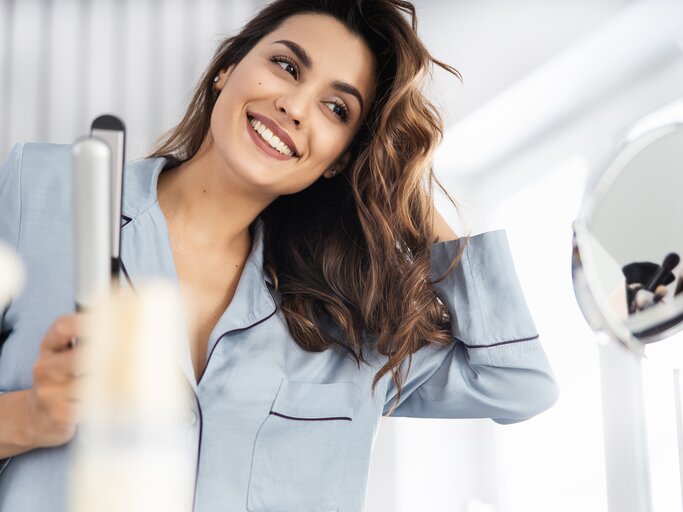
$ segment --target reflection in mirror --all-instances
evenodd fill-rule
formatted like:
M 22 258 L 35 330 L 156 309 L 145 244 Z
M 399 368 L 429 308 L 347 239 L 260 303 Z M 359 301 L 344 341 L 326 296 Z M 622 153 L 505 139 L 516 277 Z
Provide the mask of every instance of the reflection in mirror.
M 663 339 L 683 328 L 683 276 L 679 259 L 683 252 L 683 200 L 683 126 L 668 126 L 652 131 L 626 146 L 617 156 L 598 183 L 595 192 L 586 199 L 576 223 L 575 286 L 580 305 L 593 326 L 597 315 L 601 319 L 602 328 L 632 348 L 633 343 L 649 343 Z

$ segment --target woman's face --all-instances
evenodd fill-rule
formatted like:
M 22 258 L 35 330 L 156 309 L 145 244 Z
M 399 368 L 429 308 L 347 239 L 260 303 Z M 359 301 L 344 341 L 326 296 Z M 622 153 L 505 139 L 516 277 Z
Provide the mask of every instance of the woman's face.
M 303 14 L 290 17 L 277 29 L 263 38 L 238 64 L 221 73 L 216 86 L 220 91 L 211 116 L 210 138 L 213 157 L 247 187 L 267 196 L 276 196 L 294 193 L 304 189 L 336 165 L 360 127 L 373 99 L 375 67 L 374 57 L 365 43 L 332 17 L 318 14 Z

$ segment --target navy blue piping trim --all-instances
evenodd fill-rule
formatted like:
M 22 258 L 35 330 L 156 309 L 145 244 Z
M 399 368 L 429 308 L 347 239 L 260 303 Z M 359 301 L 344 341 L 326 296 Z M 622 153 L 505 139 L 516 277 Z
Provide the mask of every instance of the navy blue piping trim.
M 201 452 L 203 429 L 203 415 L 201 407 L 198 396 L 193 392 L 197 405 L 199 416 L 199 438 L 197 448 L 197 456 L 194 488 L 192 506 L 192 511 L 195 512 L 195 505 L 197 496 L 198 482 Z
M 265 321 L 271 317 L 276 313 L 277 309 L 277 303 L 271 292 L 269 287 L 267 287 L 272 299 L 275 306 L 274 310 L 269 314 L 265 317 L 247 326 L 242 327 L 230 330 L 223 333 L 219 336 L 216 342 L 213 346 L 211 351 L 208 357 L 205 365 L 202 371 L 202 373 L 197 381 L 197 385 L 198 387 L 208 367 L 211 358 L 213 354 L 221 339 L 226 335 L 230 333 L 245 330 L 255 326 Z
M 464 346 L 469 349 L 486 348 L 494 347 L 503 345 L 516 343 L 528 341 L 538 339 L 540 335 L 535 335 L 535 336 L 527 338 L 511 340 L 507 341 L 499 342 L 487 345 L 470 345 L 463 342 Z
M 198 396 L 193 392 L 198 408 L 200 425 L 195 477 L 195 483 L 192 510 L 194 511 L 197 494 L 198 480 L 202 444 L 203 424 L 203 416 Z M 197 381 L 197 385 L 198 387 L 210 363 L 211 356 L 218 345 L 222 337 L 229 333 L 244 330 L 252 327 L 261 323 L 274 315 L 277 310 L 277 303 L 269 289 L 275 308 L 269 315 L 258 321 L 250 325 L 240 328 L 227 331 L 221 334 L 212 349 L 207 360 L 201 375 Z
M 352 421 L 352 418 L 348 417 L 333 417 L 311 418 L 295 417 L 282 414 L 271 410 L 268 414 L 277 416 L 288 419 L 303 421 L 322 421 L 341 420 Z
M 136 292 L 136 289 L 131 280 L 124 263 L 123 260 L 120 260 L 120 267 L 129 285 L 133 291 L 134 292 Z
M 8 457 L 7 459 L 1 460 L 0 461 L 0 475 L 3 473 L 13 459 L 13 457 Z
M 133 291 L 136 292 L 136 288 L 133 284 L 122 259 L 121 251 L 119 251 L 119 257 L 117 262 L 118 270 L 115 271 L 113 261 L 112 259 L 112 271 L 113 275 L 119 275 L 119 270 L 122 271 L 126 280 Z M 125 215 L 121 213 L 121 217 L 126 221 L 121 227 L 122 229 L 132 221 L 132 218 Z

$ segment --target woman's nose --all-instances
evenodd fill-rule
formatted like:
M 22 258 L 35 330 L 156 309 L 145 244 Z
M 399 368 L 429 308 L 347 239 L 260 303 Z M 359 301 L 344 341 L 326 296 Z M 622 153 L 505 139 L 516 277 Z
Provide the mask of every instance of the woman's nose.
M 288 122 L 299 128 L 305 121 L 307 117 L 309 100 L 299 93 L 298 95 L 280 96 L 276 102 L 276 107 L 285 119 Z
M 279 107 L 280 112 L 287 118 L 290 118 L 293 123 L 296 127 L 300 126 L 301 122 L 298 118 L 299 116 L 293 117 L 290 115 L 285 107 Z

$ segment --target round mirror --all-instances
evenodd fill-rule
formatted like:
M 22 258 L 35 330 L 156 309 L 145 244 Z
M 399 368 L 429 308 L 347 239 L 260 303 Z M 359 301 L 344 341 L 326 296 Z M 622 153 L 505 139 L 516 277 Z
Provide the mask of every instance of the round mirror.
M 683 328 L 683 265 L 680 261 L 683 253 L 683 125 L 671 125 L 654 130 L 625 145 L 600 178 L 594 191 L 587 193 L 574 226 L 573 277 L 575 293 L 582 312 L 593 329 L 604 332 L 619 340 L 632 350 L 642 353 L 647 344 L 665 339 Z

